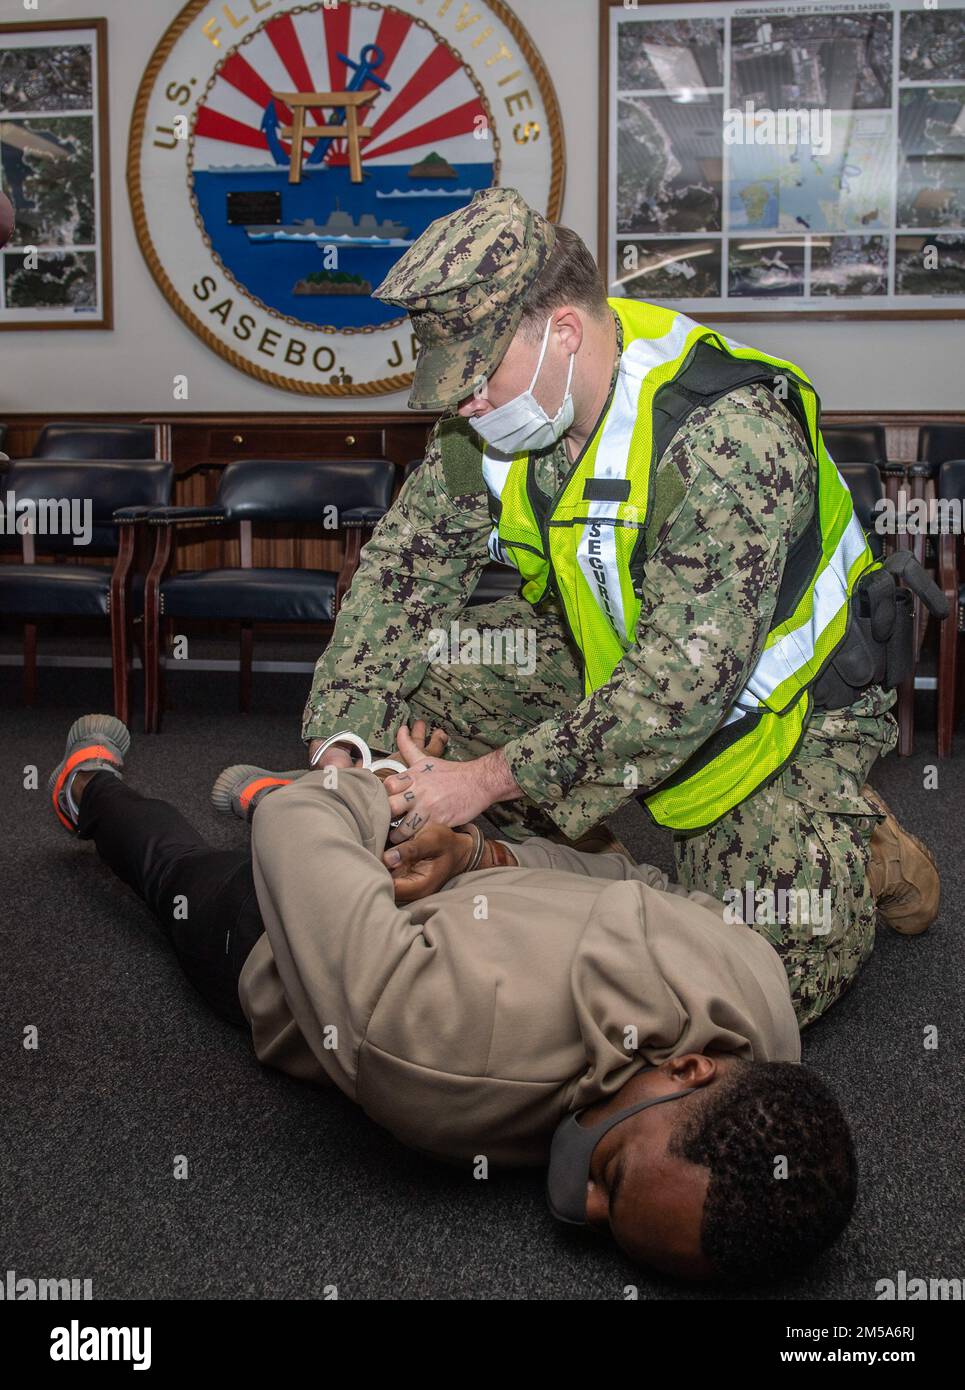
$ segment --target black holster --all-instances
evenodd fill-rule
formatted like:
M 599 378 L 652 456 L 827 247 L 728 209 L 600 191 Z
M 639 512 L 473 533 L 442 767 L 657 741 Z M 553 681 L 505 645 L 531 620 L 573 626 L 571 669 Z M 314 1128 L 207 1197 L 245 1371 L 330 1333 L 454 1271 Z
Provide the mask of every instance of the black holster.
M 812 688 L 814 708 L 830 710 L 847 707 L 868 687 L 876 685 L 888 690 L 897 687 L 913 673 L 915 661 L 914 640 L 914 597 L 918 595 L 932 615 L 941 620 L 948 616 L 948 601 L 909 550 L 900 550 L 891 555 L 880 568 L 864 576 L 856 586 L 852 596 L 845 637 Z M 907 587 L 898 587 L 901 579 Z

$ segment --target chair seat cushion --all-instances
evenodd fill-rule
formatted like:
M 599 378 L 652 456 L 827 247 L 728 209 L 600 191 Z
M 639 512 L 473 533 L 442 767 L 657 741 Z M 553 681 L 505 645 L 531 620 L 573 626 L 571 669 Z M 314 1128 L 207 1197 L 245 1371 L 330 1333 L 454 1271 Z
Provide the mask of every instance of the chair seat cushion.
M 172 576 L 161 584 L 162 614 L 173 617 L 220 618 L 238 620 L 291 622 L 332 622 L 337 576 L 331 572 L 280 568 L 189 570 Z
M 0 612 L 10 615 L 65 615 L 105 616 L 108 611 L 111 569 L 104 567 L 46 564 L 20 565 L 0 565 Z

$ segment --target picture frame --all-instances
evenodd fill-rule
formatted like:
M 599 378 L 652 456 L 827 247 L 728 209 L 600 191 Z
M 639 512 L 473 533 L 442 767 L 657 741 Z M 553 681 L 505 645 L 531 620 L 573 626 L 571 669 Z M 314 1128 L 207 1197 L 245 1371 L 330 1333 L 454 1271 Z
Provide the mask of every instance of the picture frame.
M 817 4 L 801 0 L 749 4 L 736 0 L 600 0 L 599 262 L 611 294 L 663 303 L 694 317 L 724 321 L 809 320 L 965 318 L 965 2 L 926 8 L 918 0 Z
M 0 186 L 14 205 L 16 220 L 12 239 L 0 253 L 0 330 L 75 329 L 112 329 L 113 323 L 109 156 L 107 19 L 103 18 L 0 23 Z

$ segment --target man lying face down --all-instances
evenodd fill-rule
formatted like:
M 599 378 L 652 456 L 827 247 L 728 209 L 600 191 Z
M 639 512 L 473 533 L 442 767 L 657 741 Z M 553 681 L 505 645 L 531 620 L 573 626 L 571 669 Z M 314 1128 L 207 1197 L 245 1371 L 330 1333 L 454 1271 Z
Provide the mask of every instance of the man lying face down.
M 697 1280 L 773 1278 L 797 1269 L 830 1244 L 847 1224 L 856 1195 L 856 1164 L 849 1129 L 834 1097 L 816 1075 L 800 1065 L 800 1038 L 786 973 L 776 952 L 754 929 L 728 921 L 722 905 L 618 854 L 586 854 L 539 838 L 514 846 L 481 842 L 476 831 L 431 826 L 403 846 L 388 848 L 390 803 L 378 777 L 364 767 L 287 774 L 232 768 L 215 783 L 221 801 L 252 820 L 251 853 L 210 849 L 173 806 L 137 794 L 119 779 L 130 738 L 123 725 L 108 716 L 88 716 L 76 722 L 49 784 L 54 810 L 66 828 L 94 841 L 99 854 L 151 907 L 189 977 L 220 1016 L 249 1027 L 258 1059 L 298 1078 L 336 1086 L 403 1142 L 435 1157 L 469 1167 L 483 1157 L 495 1165 L 550 1164 L 548 1195 L 555 1216 L 609 1232 L 629 1257 L 671 1275 Z M 420 756 L 438 756 L 442 745 L 414 729 Z

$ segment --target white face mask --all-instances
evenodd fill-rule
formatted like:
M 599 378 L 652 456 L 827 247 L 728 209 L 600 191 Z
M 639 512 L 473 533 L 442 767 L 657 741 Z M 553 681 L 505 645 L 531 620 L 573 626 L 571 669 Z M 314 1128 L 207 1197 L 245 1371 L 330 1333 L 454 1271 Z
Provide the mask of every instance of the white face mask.
M 572 425 L 575 415 L 574 402 L 570 390 L 575 354 L 570 354 L 569 369 L 563 402 L 555 417 L 551 418 L 533 396 L 533 388 L 539 375 L 547 348 L 552 317 L 547 322 L 537 368 L 529 388 L 512 400 L 486 413 L 470 417 L 470 425 L 491 447 L 506 455 L 510 455 L 548 448 L 560 439 Z

